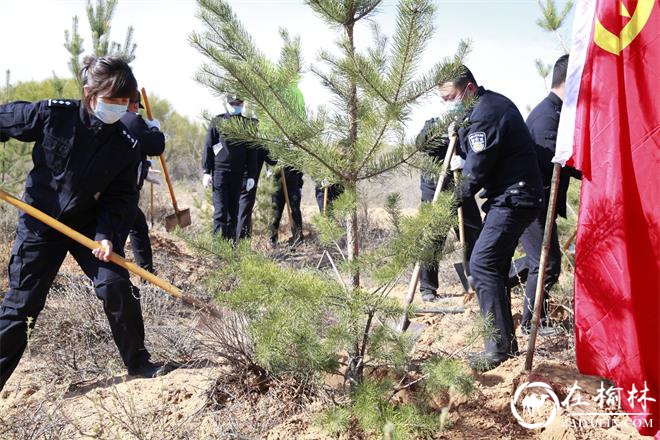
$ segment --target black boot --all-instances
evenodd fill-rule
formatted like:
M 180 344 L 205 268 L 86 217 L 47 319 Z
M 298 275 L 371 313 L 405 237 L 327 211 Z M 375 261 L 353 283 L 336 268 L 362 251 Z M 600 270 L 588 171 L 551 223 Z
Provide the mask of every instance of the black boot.
M 145 378 L 154 378 L 162 376 L 170 372 L 166 370 L 165 366 L 155 364 L 149 361 L 146 361 L 133 368 L 128 368 L 128 375 Z
M 469 364 L 470 368 L 478 372 L 485 372 L 491 370 L 495 368 L 507 360 L 513 357 L 513 355 L 506 353 L 482 352 L 477 354 L 470 356 L 469 360 Z

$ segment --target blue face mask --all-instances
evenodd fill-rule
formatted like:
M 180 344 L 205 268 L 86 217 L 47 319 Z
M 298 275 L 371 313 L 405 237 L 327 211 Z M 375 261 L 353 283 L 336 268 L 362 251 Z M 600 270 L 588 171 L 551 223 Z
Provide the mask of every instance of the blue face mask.
M 241 114 L 243 109 L 243 105 L 237 105 L 239 106 L 233 105 L 232 106 L 232 114 L 235 115 L 239 115 Z
M 114 124 L 126 113 L 128 105 L 126 104 L 110 104 L 105 102 L 100 99 L 97 99 L 96 107 L 94 109 L 94 115 L 105 124 Z

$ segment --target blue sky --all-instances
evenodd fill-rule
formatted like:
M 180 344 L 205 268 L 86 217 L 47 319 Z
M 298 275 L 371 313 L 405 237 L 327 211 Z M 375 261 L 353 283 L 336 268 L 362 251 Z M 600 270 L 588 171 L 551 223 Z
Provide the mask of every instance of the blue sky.
M 454 52 L 460 38 L 472 38 L 473 50 L 466 62 L 481 85 L 510 97 L 525 116 L 527 105 L 533 106 L 545 96 L 546 90 L 534 67 L 534 59 L 540 57 L 547 63 L 553 63 L 562 53 L 556 37 L 541 30 L 534 23 L 540 14 L 536 0 L 437 0 L 436 33 L 428 45 L 422 64 L 429 67 L 439 59 Z M 149 90 L 171 101 L 177 110 L 190 117 L 199 118 L 204 109 L 216 114 L 222 110 L 221 101 L 193 80 L 194 73 L 203 60 L 187 42 L 189 33 L 200 26 L 195 14 L 197 7 L 194 0 L 120 0 L 115 13 L 111 35 L 113 40 L 123 42 L 127 26 L 133 25 L 138 46 L 133 67 L 139 82 Z M 70 29 L 72 15 L 78 15 L 86 49 L 90 51 L 91 39 L 85 16 L 85 0 L 1 0 L 0 53 L 0 73 L 11 68 L 13 81 L 48 78 L 54 72 L 62 77 L 68 75 L 68 54 L 63 46 L 65 29 Z M 305 65 L 315 62 L 319 48 L 332 46 L 336 35 L 299 0 L 235 0 L 230 3 L 261 49 L 274 60 L 278 57 L 280 44 L 278 29 L 285 26 L 292 34 L 301 36 Z M 425 119 L 438 114 L 443 110 L 435 93 L 422 105 L 414 109 L 408 129 L 412 135 L 421 128 Z M 306 73 L 300 85 L 308 106 L 314 107 L 325 102 L 328 96 L 312 74 Z M 385 0 L 376 19 L 386 35 L 390 35 L 395 24 L 396 0 Z M 367 27 L 363 25 L 356 33 L 356 40 L 368 41 L 371 37 Z M 572 15 L 564 30 L 564 36 L 569 37 Z M 560 8 L 566 2 L 558 0 Z

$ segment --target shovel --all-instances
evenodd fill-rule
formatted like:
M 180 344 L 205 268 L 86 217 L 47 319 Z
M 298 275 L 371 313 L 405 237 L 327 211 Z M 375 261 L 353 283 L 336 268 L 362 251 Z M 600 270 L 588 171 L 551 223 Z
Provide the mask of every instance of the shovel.
M 406 331 L 410 323 L 408 315 L 408 310 L 414 299 L 415 292 L 417 288 L 420 275 L 421 265 L 418 261 L 415 266 L 408 286 L 408 290 L 404 302 L 404 307 L 405 311 L 398 326 L 398 330 L 402 332 Z M 449 168 L 449 164 L 454 153 L 457 139 L 455 135 L 450 138 L 450 142 L 443 161 L 441 171 L 438 177 L 437 183 L 432 202 L 435 203 L 438 199 L 441 192 L 444 187 L 446 181 L 445 177 Z
M 110 261 L 137 275 L 164 290 L 173 297 L 210 314 L 210 315 L 219 318 L 223 317 L 220 311 L 211 306 L 185 294 L 178 288 L 168 282 L 113 252 L 110 257 Z M 99 248 L 100 244 L 57 220 L 51 217 L 40 210 L 16 198 L 0 189 L 0 198 L 15 207 L 42 222 L 66 236 L 91 250 Z
M 178 226 L 184 228 L 191 225 L 191 218 L 189 209 L 179 210 L 167 166 L 166 165 L 164 154 L 161 154 L 159 157 L 161 168 L 165 178 L 172 201 L 173 206 L 175 213 L 171 215 L 166 216 L 165 221 L 165 225 L 166 231 L 170 232 Z M 141 88 L 141 92 L 148 120 L 153 120 L 153 118 L 145 88 Z
M 289 221 L 292 233 L 295 240 L 295 223 L 294 225 L 292 210 L 288 192 L 288 188 L 285 175 L 284 166 L 280 167 L 280 177 L 283 191 L 285 199 L 285 203 L 287 207 Z
M 461 271 L 457 269 L 458 264 L 454 264 L 454 267 L 457 271 L 460 279 L 465 291 L 464 303 L 469 302 L 476 294 L 474 287 L 471 285 L 467 270 L 469 263 L 467 253 L 467 249 L 465 233 L 465 225 L 462 205 L 457 208 L 458 221 L 459 223 L 459 239 L 462 250 L 462 262 L 460 263 Z M 454 182 L 457 187 L 460 183 L 461 176 L 459 170 L 454 170 L 453 174 Z

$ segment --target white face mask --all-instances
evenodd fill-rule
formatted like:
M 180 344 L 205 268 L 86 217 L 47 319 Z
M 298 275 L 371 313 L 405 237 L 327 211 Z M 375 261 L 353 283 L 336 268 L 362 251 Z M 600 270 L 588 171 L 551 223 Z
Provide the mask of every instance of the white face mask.
M 454 113 L 459 111 L 463 109 L 463 102 L 460 100 L 455 100 L 457 101 L 452 101 L 445 103 L 445 108 L 447 113 Z
M 110 104 L 103 101 L 99 99 L 97 99 L 96 107 L 94 109 L 94 115 L 105 124 L 114 124 L 126 113 L 128 105 L 126 104 Z
M 243 109 L 243 105 L 242 104 L 240 105 L 232 105 L 232 112 L 234 115 L 238 115 L 242 114 Z
M 445 105 L 446 111 L 449 113 L 463 111 L 465 108 L 463 101 L 467 93 L 467 86 L 463 91 L 460 96 L 451 101 L 446 102 Z

